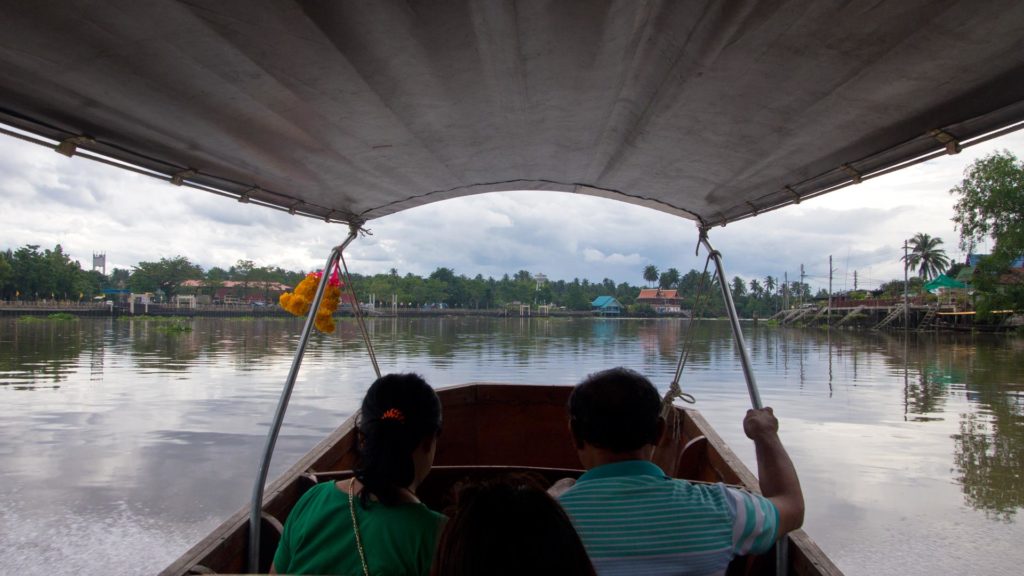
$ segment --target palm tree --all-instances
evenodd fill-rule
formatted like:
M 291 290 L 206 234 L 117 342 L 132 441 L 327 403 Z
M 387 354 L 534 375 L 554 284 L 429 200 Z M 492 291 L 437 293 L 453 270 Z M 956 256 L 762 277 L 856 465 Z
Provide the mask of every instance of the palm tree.
M 764 283 L 764 287 L 767 295 L 770 297 L 774 295 L 777 284 L 775 279 L 769 275 L 765 277 Z
M 941 238 L 933 237 L 924 233 L 917 233 L 909 242 L 911 252 L 900 259 L 906 259 L 906 264 L 911 269 L 917 269 L 917 273 L 923 280 L 928 281 L 940 274 L 949 267 L 950 261 L 944 250 L 938 246 L 944 243 Z
M 643 275 L 644 280 L 651 284 L 659 280 L 659 272 L 656 266 L 652 265 L 648 265 L 644 268 Z
M 750 292 L 754 297 L 759 299 L 761 298 L 763 289 L 760 283 L 757 279 L 752 279 L 749 283 Z
M 670 268 L 665 272 L 661 273 L 659 279 L 659 287 L 663 289 L 670 289 L 677 285 L 680 279 L 680 272 L 675 268 Z

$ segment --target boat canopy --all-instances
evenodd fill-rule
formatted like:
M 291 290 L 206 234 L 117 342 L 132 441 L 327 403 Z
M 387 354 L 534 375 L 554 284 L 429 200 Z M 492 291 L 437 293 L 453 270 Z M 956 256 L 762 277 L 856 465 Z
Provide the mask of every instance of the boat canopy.
M 904 0 L 884 2 L 793 1 L 475 0 L 450 1 L 118 0 L 83 2 L 1 0 L 4 26 L 0 41 L 0 121 L 70 154 L 76 153 L 129 163 L 171 181 L 314 217 L 354 224 L 434 201 L 490 191 L 533 189 L 582 193 L 614 198 L 691 218 L 703 227 L 721 225 L 845 186 L 924 157 L 948 152 L 1024 120 L 1024 3 L 1017 0 Z

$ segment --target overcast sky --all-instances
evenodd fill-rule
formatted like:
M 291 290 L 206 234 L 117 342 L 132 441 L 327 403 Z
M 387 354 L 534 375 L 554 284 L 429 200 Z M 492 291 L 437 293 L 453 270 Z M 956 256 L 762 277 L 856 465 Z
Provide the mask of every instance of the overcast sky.
M 307 270 L 321 266 L 330 247 L 345 238 L 347 228 L 249 205 L 196 190 L 179 187 L 83 159 L 69 159 L 48 149 L 0 135 L 0 250 L 35 243 L 47 249 L 58 243 L 87 269 L 93 252 L 106 252 L 108 273 L 114 266 L 126 268 L 138 262 L 182 255 L 206 268 L 228 267 L 241 258 L 293 270 Z M 345 254 L 352 272 L 371 274 L 391 269 L 425 275 L 441 265 L 453 268 L 457 274 L 495 276 L 523 269 L 555 279 L 587 278 L 597 282 L 606 277 L 639 285 L 645 265 L 686 270 L 703 267 L 705 256 L 695 257 L 696 229 L 692 221 L 615 201 L 586 196 L 523 191 L 486 194 L 427 205 L 369 222 L 372 235 L 358 239 Z M 854 270 L 863 289 L 901 276 L 902 241 L 920 231 L 943 239 L 950 258 L 963 259 L 951 218 L 954 199 L 949 193 L 972 160 L 1002 148 L 1024 157 L 1024 133 L 1019 132 L 939 159 L 792 206 L 711 230 L 711 241 L 724 255 L 728 275 L 762 279 L 767 275 L 796 279 L 802 262 L 813 290 L 828 284 L 828 257 L 832 254 L 836 289 L 853 288 Z

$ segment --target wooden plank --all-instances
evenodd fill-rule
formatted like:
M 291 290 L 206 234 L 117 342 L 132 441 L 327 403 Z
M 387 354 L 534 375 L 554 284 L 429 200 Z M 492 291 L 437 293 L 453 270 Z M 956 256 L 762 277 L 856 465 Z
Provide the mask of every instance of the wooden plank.
M 842 572 L 820 548 L 803 529 L 789 533 L 790 549 L 790 571 L 796 576 L 842 576 Z

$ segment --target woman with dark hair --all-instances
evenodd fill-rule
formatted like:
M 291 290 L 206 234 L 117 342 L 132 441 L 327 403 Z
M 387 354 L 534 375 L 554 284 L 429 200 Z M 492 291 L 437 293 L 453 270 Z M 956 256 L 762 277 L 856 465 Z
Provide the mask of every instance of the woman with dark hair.
M 459 493 L 457 512 L 445 527 L 431 572 L 431 576 L 468 576 L 484 574 L 498 576 L 554 574 L 572 576 L 595 576 L 595 572 L 584 547 L 569 518 L 556 501 L 543 490 L 526 482 L 505 481 L 468 486 Z
M 429 571 L 444 516 L 428 509 L 416 496 L 416 490 L 431 468 L 441 427 L 441 404 L 434 391 L 420 376 L 413 374 L 390 374 L 377 379 L 367 392 L 357 419 L 358 463 L 353 479 L 319 484 L 302 496 L 287 518 L 271 572 L 294 574 L 350 574 L 426 575 Z

